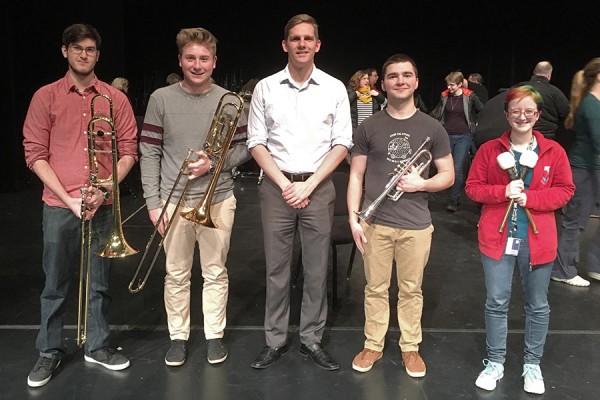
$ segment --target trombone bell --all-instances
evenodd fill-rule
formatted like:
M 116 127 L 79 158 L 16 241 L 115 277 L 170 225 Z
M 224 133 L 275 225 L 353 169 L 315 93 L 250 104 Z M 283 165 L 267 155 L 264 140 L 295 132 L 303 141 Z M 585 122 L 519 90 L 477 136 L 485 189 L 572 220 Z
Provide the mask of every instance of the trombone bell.
M 101 257 L 110 258 L 120 258 L 136 254 L 138 251 L 127 243 L 123 235 L 122 231 L 121 226 L 118 226 L 116 230 L 113 230 L 109 236 L 109 240 L 105 247 L 102 251 L 95 253 L 97 255 Z
M 184 218 L 196 224 L 205 226 L 211 228 L 217 228 L 216 224 L 212 220 L 209 209 L 210 205 L 205 202 L 200 204 L 200 207 L 195 208 L 187 212 L 182 212 L 181 215 Z

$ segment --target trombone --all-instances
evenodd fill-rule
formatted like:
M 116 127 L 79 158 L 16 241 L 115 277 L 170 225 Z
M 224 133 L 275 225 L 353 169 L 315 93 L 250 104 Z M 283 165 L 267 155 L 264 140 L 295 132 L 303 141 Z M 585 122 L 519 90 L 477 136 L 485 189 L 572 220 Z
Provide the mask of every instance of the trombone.
M 387 198 L 393 201 L 398 201 L 404 193 L 395 189 L 402 176 L 406 174 L 412 168 L 416 168 L 417 172 L 421 175 L 425 169 L 429 166 L 433 158 L 431 152 L 423 147 L 431 141 L 430 137 L 426 137 L 426 138 L 411 158 L 402 162 L 395 168 L 391 178 L 386 185 L 382 193 L 365 209 L 359 212 L 355 212 L 362 221 L 369 223 L 375 212 L 382 202 Z
M 88 186 L 106 190 L 105 186 L 112 185 L 113 200 L 112 209 L 112 222 L 108 241 L 101 250 L 95 253 L 98 256 L 106 258 L 120 258 L 135 254 L 137 250 L 130 246 L 124 238 L 121 221 L 120 200 L 117 163 L 118 159 L 116 134 L 113 116 L 113 108 L 112 99 L 104 94 L 96 94 L 91 101 L 91 119 L 87 126 L 89 181 Z M 80 189 L 82 194 L 81 207 L 81 239 L 80 272 L 78 307 L 77 336 L 77 345 L 83 347 L 87 338 L 87 327 L 89 308 L 89 294 L 91 270 L 92 219 L 85 220 L 87 188 L 85 187 Z M 103 153 L 110 153 L 112 161 L 112 174 L 107 178 L 102 179 L 98 177 L 100 170 L 97 155 Z M 95 103 L 102 98 L 108 103 L 109 111 L 109 116 L 103 116 L 95 113 Z M 109 127 L 109 131 L 95 128 L 98 123 Z M 109 142 L 104 136 L 110 136 L 110 151 L 104 148 Z
M 210 213 L 210 207 L 220 174 L 224 165 L 238 122 L 243 110 L 244 102 L 241 96 L 232 92 L 227 92 L 220 98 L 202 150 L 207 154 L 212 163 L 216 164 L 204 195 L 196 207 L 188 212 L 181 212 L 180 216 L 194 223 L 211 228 L 217 227 L 212 220 Z M 180 178 L 184 175 L 190 160 L 193 150 L 188 147 L 188 153 L 181 166 L 172 188 L 166 199 L 158 220 L 159 222 L 155 227 L 148 241 L 144 252 L 135 272 L 128 286 L 129 293 L 136 294 L 143 289 L 154 266 L 168 232 L 180 207 L 185 194 L 193 178 L 189 177 L 182 191 L 160 241 L 154 251 L 154 255 L 145 273 L 142 273 L 143 266 L 152 245 L 160 224 L 166 213 L 168 204 L 179 185 Z

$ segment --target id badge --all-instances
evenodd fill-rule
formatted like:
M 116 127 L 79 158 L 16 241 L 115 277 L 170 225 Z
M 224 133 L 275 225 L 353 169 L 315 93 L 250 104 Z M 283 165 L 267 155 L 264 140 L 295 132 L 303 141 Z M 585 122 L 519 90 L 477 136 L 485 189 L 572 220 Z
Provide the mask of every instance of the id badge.
M 517 256 L 519 251 L 521 239 L 512 237 L 508 237 L 505 253 L 507 255 Z

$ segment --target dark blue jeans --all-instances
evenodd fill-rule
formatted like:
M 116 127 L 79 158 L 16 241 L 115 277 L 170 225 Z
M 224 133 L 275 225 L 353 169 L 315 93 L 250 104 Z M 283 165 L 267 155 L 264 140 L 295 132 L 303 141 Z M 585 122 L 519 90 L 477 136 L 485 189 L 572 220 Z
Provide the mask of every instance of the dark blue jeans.
M 453 157 L 455 176 L 455 181 L 451 189 L 451 201 L 458 202 L 461 192 L 462 186 L 464 182 L 464 174 L 463 170 L 466 158 L 470 150 L 473 138 L 472 133 L 464 133 L 466 134 L 449 135 L 452 157 Z
M 542 357 L 548 329 L 550 316 L 550 309 L 548 301 L 548 290 L 552 268 L 552 262 L 546 264 L 530 267 L 530 253 L 528 244 L 526 239 L 522 239 L 519 254 L 515 256 L 504 254 L 500 260 L 495 260 L 482 254 L 487 296 L 485 307 L 487 358 L 491 361 L 503 364 L 506 357 L 506 346 L 508 330 L 508 314 L 511 295 L 513 273 L 515 264 L 518 268 L 521 279 L 521 284 L 525 300 L 525 333 L 524 340 L 525 344 L 524 363 L 539 364 Z
M 56 358 L 61 358 L 66 348 L 62 341 L 63 335 L 63 319 L 67 297 L 74 273 L 79 270 L 81 242 L 81 220 L 74 215 L 70 209 L 49 206 L 44 203 L 43 214 L 43 256 L 42 265 L 46 280 L 41 296 L 41 316 L 40 329 L 36 342 L 36 346 L 41 355 Z M 108 346 L 109 328 L 106 318 L 110 301 L 109 292 L 110 260 L 92 254 L 88 320 L 85 353 L 89 354 L 98 349 Z M 102 206 L 96 213 L 93 219 L 91 248 L 94 253 L 107 241 L 111 222 L 111 206 Z

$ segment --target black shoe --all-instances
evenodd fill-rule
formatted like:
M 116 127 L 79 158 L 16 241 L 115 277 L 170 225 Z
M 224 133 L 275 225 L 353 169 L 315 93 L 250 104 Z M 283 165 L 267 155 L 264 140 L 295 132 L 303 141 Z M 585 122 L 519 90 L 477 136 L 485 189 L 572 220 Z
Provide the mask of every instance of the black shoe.
M 266 345 L 263 349 L 258 355 L 255 360 L 251 364 L 251 368 L 262 369 L 266 368 L 270 366 L 278 359 L 290 349 L 287 343 L 282 346 L 275 348 L 270 347 Z
M 165 364 L 169 366 L 180 366 L 184 364 L 186 360 L 187 350 L 187 341 L 185 340 L 175 339 L 177 340 L 171 340 L 171 344 L 166 354 L 165 359 Z
M 43 356 L 39 356 L 38 360 L 28 376 L 27 382 L 30 387 L 39 387 L 43 386 L 48 383 L 52 376 L 53 372 L 57 369 L 61 362 L 61 358 L 54 358 Z
M 339 369 L 339 365 L 323 348 L 320 343 L 316 343 L 308 346 L 303 344 L 300 347 L 300 353 L 305 356 L 309 356 L 318 366 L 326 370 L 332 371 Z
M 99 364 L 110 370 L 116 371 L 125 369 L 130 366 L 130 362 L 128 358 L 113 348 L 107 347 L 95 351 L 90 355 L 83 355 L 86 362 L 94 363 Z
M 215 364 L 220 363 L 225 361 L 228 355 L 227 348 L 222 338 L 215 339 L 207 339 L 207 359 L 210 364 Z

